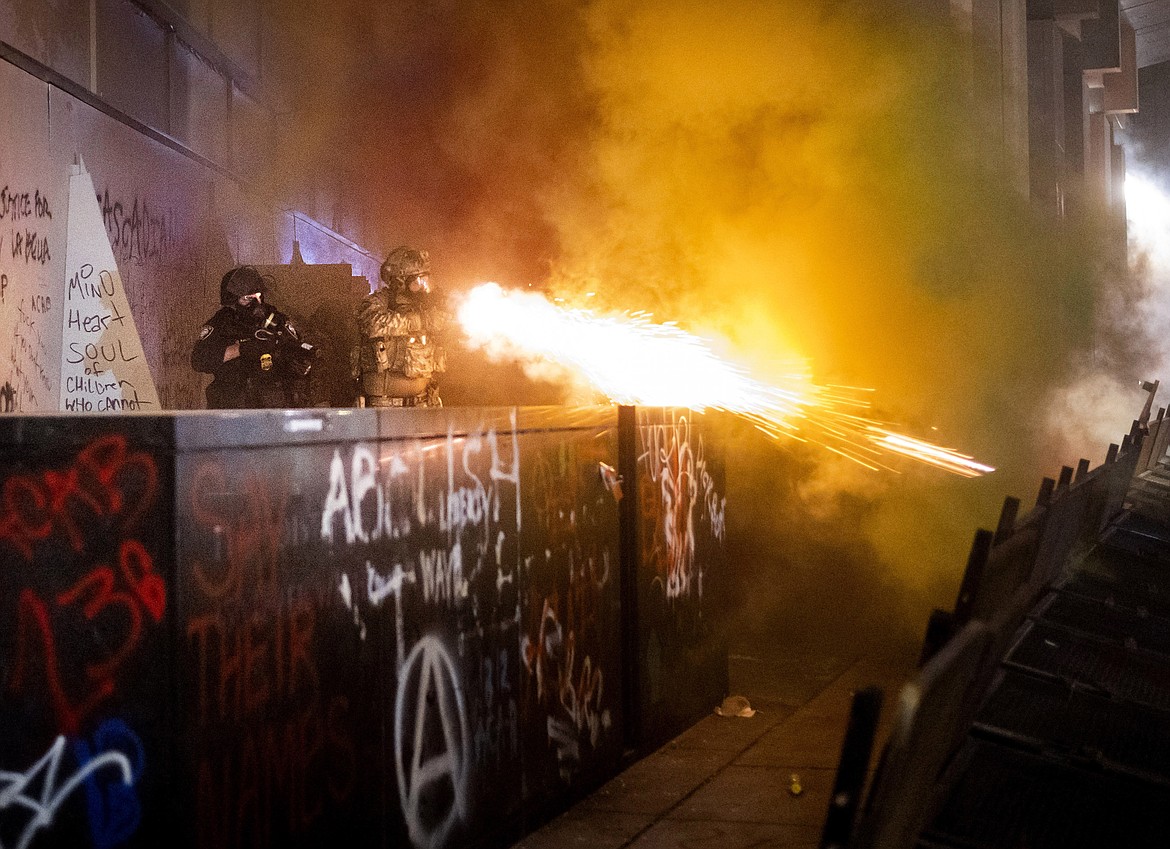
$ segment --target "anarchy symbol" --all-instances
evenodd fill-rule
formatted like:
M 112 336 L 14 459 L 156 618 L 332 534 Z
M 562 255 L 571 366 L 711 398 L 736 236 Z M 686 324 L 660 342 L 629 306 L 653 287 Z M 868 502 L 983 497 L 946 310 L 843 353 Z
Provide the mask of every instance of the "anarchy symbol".
M 412 844 L 419 849 L 438 849 L 444 845 L 456 822 L 467 815 L 469 733 L 461 682 L 456 667 L 440 640 L 430 635 L 423 637 L 412 649 L 401 669 L 396 697 L 394 731 L 396 764 L 400 801 Z

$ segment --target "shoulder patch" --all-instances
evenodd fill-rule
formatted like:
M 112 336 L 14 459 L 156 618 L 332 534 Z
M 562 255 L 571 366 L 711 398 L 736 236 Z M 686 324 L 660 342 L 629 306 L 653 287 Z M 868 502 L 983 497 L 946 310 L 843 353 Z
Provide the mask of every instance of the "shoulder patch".
M 214 327 L 208 324 L 203 326 L 200 331 L 199 336 L 199 340 L 204 340 L 214 332 Z

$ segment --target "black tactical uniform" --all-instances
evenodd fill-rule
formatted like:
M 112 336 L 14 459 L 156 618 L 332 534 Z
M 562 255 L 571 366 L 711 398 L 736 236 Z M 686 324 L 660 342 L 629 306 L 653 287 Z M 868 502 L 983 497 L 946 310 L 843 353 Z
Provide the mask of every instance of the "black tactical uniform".
M 206 392 L 208 409 L 245 409 L 297 407 L 303 405 L 307 378 L 315 352 L 312 346 L 302 340 L 296 327 L 281 313 L 262 301 L 267 288 L 263 279 L 255 269 L 245 266 L 228 272 L 221 283 L 221 301 L 224 305 L 201 329 L 191 353 L 191 365 L 196 371 L 215 375 Z M 225 356 L 232 346 L 238 344 L 239 354 L 225 360 Z M 257 294 L 244 305 L 239 302 Z

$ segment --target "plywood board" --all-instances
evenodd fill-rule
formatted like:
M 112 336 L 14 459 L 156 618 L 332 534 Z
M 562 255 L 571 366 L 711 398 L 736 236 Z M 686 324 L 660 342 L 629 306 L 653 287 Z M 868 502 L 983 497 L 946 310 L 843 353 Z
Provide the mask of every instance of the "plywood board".
M 60 282 L 63 271 L 67 182 L 65 172 L 56 172 L 47 153 L 48 143 L 47 85 L 0 61 L 0 412 L 33 412 L 56 410 L 59 375 L 60 318 Z
M 91 179 L 82 161 L 71 169 L 63 313 L 60 409 L 73 412 L 159 411 L 159 398 L 103 222 Z

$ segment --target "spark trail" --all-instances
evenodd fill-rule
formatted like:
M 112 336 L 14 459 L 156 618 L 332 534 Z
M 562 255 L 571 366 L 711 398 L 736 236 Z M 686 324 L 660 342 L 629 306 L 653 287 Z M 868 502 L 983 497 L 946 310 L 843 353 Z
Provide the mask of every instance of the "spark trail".
M 892 469 L 887 461 L 890 454 L 900 455 L 962 476 L 975 477 L 995 470 L 958 452 L 892 431 L 869 417 L 868 389 L 814 384 L 806 368 L 795 367 L 775 385 L 756 380 L 744 368 L 717 355 L 710 341 L 687 332 L 672 323 L 655 323 L 643 312 L 612 318 L 556 304 L 535 293 L 505 291 L 496 283 L 484 283 L 472 289 L 459 309 L 458 320 L 473 345 L 486 348 L 491 355 L 531 362 L 554 363 L 578 374 L 612 401 L 622 405 L 687 407 L 698 411 L 721 410 L 742 417 L 772 438 L 790 438 L 816 444 L 872 469 Z

